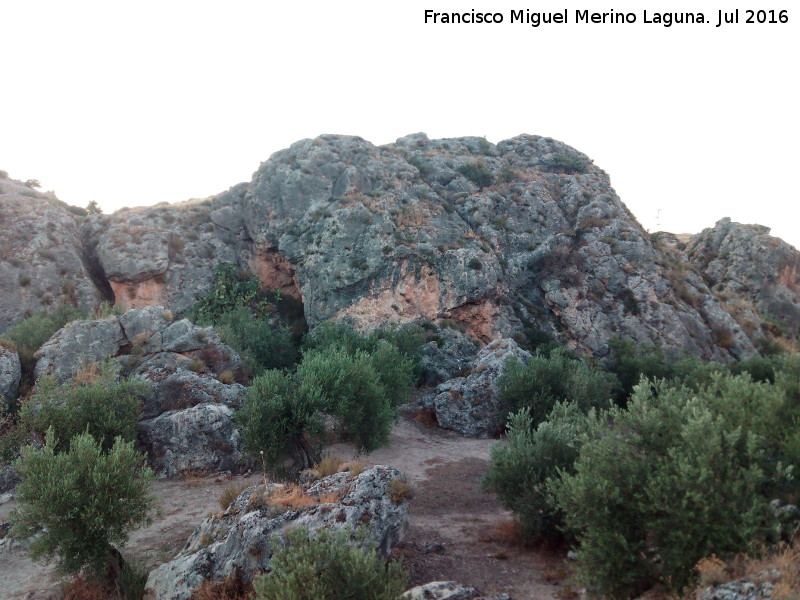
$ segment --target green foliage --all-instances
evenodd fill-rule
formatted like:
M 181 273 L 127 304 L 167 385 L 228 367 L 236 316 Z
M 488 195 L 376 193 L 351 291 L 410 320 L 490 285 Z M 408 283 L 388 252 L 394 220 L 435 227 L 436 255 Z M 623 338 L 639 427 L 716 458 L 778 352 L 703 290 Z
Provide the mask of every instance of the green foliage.
M 149 492 L 153 477 L 151 469 L 142 466 L 144 457 L 135 451 L 132 443 L 117 438 L 106 453 L 90 434 L 84 433 L 73 438 L 68 452 L 55 453 L 54 434 L 49 430 L 44 448 L 38 450 L 32 446 L 25 447 L 16 465 L 22 480 L 16 491 L 17 509 L 12 514 L 15 536 L 22 538 L 31 538 L 29 550 L 32 557 L 58 558 L 58 566 L 63 572 L 77 573 L 82 569 L 91 574 L 102 576 L 109 563 L 114 560 L 113 547 L 124 543 L 130 530 L 137 524 L 144 522 L 153 503 Z
M 764 448 L 757 434 L 741 424 L 771 410 L 771 402 L 765 393 L 751 394 L 753 384 L 745 379 L 718 380 L 717 385 L 696 396 L 685 387 L 669 386 L 666 382 L 639 384 L 626 409 L 615 407 L 608 413 L 608 420 L 595 420 L 581 448 L 573 473 L 562 472 L 560 479 L 552 481 L 552 493 L 570 531 L 578 538 L 583 576 L 598 586 L 600 593 L 616 597 L 633 596 L 659 581 L 679 591 L 689 583 L 694 566 L 701 557 L 746 551 L 753 540 L 769 540 L 774 528 L 766 492 L 770 482 L 786 475 L 777 464 L 767 469 Z M 747 396 L 751 400 L 744 409 L 732 405 Z
M 492 173 L 481 160 L 473 162 L 466 163 L 458 167 L 457 171 L 480 188 L 491 186 L 494 181 L 494 177 Z
M 387 441 L 397 411 L 389 398 L 387 389 L 374 365 L 372 355 L 360 349 L 352 353 L 343 348 L 334 346 L 326 349 L 308 351 L 298 367 L 297 376 L 300 382 L 300 395 L 337 418 L 337 426 L 344 438 L 355 443 L 360 450 L 372 451 Z
M 244 357 L 252 373 L 257 375 L 265 370 L 289 368 L 296 363 L 298 356 L 298 347 L 296 339 L 288 327 L 284 323 L 271 324 L 267 321 L 256 317 L 250 309 L 242 306 L 222 315 L 218 321 L 216 327 L 224 341 Z
M 89 215 L 98 215 L 103 213 L 102 209 L 99 205 L 96 200 L 90 200 L 86 207 L 86 213 Z
M 216 268 L 214 282 L 211 291 L 197 302 L 190 312 L 189 317 L 193 322 L 206 325 L 213 325 L 217 323 L 228 313 L 242 307 L 248 307 L 260 316 L 272 310 L 272 305 L 268 302 L 259 282 L 248 273 L 240 269 L 234 263 L 224 263 Z
M 550 493 L 551 480 L 558 477 L 560 473 L 572 473 L 573 465 L 578 456 L 582 437 L 590 427 L 591 422 L 597 418 L 594 412 L 587 415 L 574 404 L 558 402 L 546 420 L 534 428 L 529 409 L 525 408 L 510 416 L 508 428 L 508 443 L 504 445 L 493 445 L 490 450 L 491 459 L 484 481 L 484 486 L 497 494 L 505 506 L 513 511 L 519 523 L 521 531 L 527 538 L 541 541 L 561 538 L 562 517 Z
M 553 171 L 568 173 L 585 173 L 589 167 L 589 162 L 579 155 L 561 152 L 554 153 L 544 162 L 544 166 Z
M 293 377 L 280 370 L 270 370 L 253 379 L 245 397 L 242 407 L 235 416 L 242 428 L 242 437 L 245 448 L 253 457 L 263 451 L 266 460 L 271 464 L 277 462 L 285 453 L 297 450 L 301 445 L 305 433 L 316 434 L 322 431 L 323 424 L 316 398 L 310 398 L 298 393 L 298 385 Z
M 94 378 L 85 383 L 78 383 L 73 380 L 59 385 L 53 377 L 47 376 L 40 379 L 33 395 L 25 403 L 20 412 L 20 420 L 25 426 L 42 433 L 52 428 L 57 446 L 66 445 L 72 437 L 80 433 L 88 432 L 98 441 L 104 450 L 109 449 L 117 436 L 126 441 L 135 440 L 137 423 L 142 411 L 140 396 L 147 392 L 148 384 L 134 379 L 119 379 L 119 365 L 113 360 L 101 365 Z
M 573 402 L 583 411 L 587 411 L 591 408 L 604 408 L 609 406 L 612 390 L 616 383 L 615 378 L 608 373 L 589 367 L 581 361 L 568 356 L 565 350 L 558 348 L 548 355 L 536 354 L 526 365 L 514 358 L 509 359 L 499 380 L 500 399 L 505 411 L 510 413 L 526 407 L 530 409 L 530 416 L 535 427 L 542 422 L 558 401 Z
M 256 578 L 253 583 L 256 600 L 338 600 L 346 598 L 350 600 L 394 600 L 405 590 L 406 578 L 399 563 L 384 564 L 376 553 L 374 543 L 368 543 L 366 531 L 357 531 L 352 535 L 363 547 L 354 547 L 350 545 L 351 534 L 349 530 L 320 529 L 315 532 L 313 540 L 306 527 L 298 527 L 288 532 L 283 543 L 278 536 L 272 536 L 272 545 L 276 549 L 271 560 L 272 573 Z
M 721 370 L 721 366 L 715 363 L 706 363 L 692 355 L 668 355 L 658 346 L 637 345 L 632 341 L 613 337 L 609 344 L 611 351 L 611 357 L 606 368 L 618 378 L 620 385 L 615 391 L 615 401 L 623 406 L 642 377 L 650 379 L 668 379 L 688 386 L 694 389 L 709 382 L 712 375 Z
M 20 387 L 20 396 L 24 395 L 29 390 L 33 383 L 35 362 L 34 354 L 50 337 L 69 322 L 85 318 L 85 314 L 75 307 L 68 305 L 62 304 L 55 307 L 54 311 L 40 310 L 35 312 L 30 316 L 18 322 L 4 333 L 0 339 L 11 342 L 19 354 L 22 371 L 22 381 Z
M 468 268 L 475 270 L 481 270 L 483 265 L 482 266 L 482 262 L 476 257 L 473 257 L 467 264 Z

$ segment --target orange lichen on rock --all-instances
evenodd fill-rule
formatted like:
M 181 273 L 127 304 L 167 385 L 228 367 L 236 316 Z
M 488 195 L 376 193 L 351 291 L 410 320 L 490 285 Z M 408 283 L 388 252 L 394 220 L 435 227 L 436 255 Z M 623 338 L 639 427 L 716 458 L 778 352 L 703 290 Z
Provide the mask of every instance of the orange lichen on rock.
M 385 280 L 378 281 L 371 295 L 362 298 L 354 304 L 338 312 L 333 319 L 337 320 L 346 317 L 350 318 L 360 327 L 369 328 L 382 323 L 408 323 L 421 320 L 429 321 L 439 317 L 442 309 L 443 299 L 439 280 L 430 267 L 424 265 L 417 270 L 410 270 L 406 261 L 399 268 L 398 280 L 396 284 L 381 288 L 376 286 L 390 284 Z
M 279 289 L 285 295 L 302 300 L 302 295 L 296 280 L 294 270 L 289 262 L 274 249 L 262 249 L 256 251 L 249 264 L 250 268 L 258 277 L 264 289 L 274 290 Z
M 780 274 L 779 283 L 792 290 L 798 290 L 797 273 L 797 264 L 791 265 L 786 264 L 782 269 Z
M 499 308 L 489 300 L 483 300 L 477 302 L 464 304 L 448 311 L 446 317 L 461 323 L 465 325 L 467 334 L 474 338 L 487 343 L 496 337 L 495 323 L 499 313 Z
M 164 283 L 155 279 L 148 279 L 133 283 L 114 281 L 109 281 L 115 297 L 115 304 L 121 307 L 124 312 L 132 308 L 140 308 L 148 306 L 161 306 L 165 305 Z

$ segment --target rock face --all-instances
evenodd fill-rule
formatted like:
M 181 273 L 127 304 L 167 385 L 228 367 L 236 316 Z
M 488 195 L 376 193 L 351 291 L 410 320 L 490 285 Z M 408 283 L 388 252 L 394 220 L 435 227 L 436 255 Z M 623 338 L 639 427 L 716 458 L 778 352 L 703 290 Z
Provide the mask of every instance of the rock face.
M 590 159 L 559 142 L 535 136 L 521 136 L 493 145 L 477 137 L 432 141 L 417 133 L 380 149 L 359 138 L 328 136 L 299 142 L 276 154 L 257 171 L 243 199 L 246 224 L 258 250 L 284 256 L 300 287 L 310 325 L 329 318 L 348 318 L 368 329 L 378 323 L 452 319 L 465 325 L 472 336 L 483 341 L 538 330 L 549 333 L 577 350 L 603 356 L 613 334 L 722 359 L 754 351 L 747 336 L 737 335 L 739 326 L 724 310 L 711 311 L 704 300 L 709 291 L 700 276 L 690 277 L 683 265 L 672 265 L 654 249 L 647 235 L 616 196 L 605 173 L 591 164 Z M 733 342 L 726 348 L 718 347 L 714 331 L 725 331 Z
M 494 341 L 483 347 L 469 367 L 469 374 L 451 379 L 438 385 L 434 393 L 423 399 L 423 405 L 434 409 L 440 427 L 453 430 L 465 436 L 480 438 L 492 437 L 502 432 L 501 412 L 499 408 L 499 394 L 498 381 L 504 370 L 505 362 L 512 356 L 523 362 L 527 362 L 532 357 L 529 353 L 519 348 L 515 341 L 507 338 Z
M 28 204 L 20 207 L 3 195 L 3 217 L 21 225 L 2 238 L 0 260 L 16 262 L 0 272 L 0 285 L 12 291 L 0 300 L 0 330 L 34 307 L 71 299 L 84 307 L 106 296 L 124 308 L 163 305 L 179 315 L 210 290 L 217 266 L 231 262 L 256 274 L 265 286 L 303 301 L 306 318 L 311 327 L 325 319 L 347 319 L 367 330 L 383 324 L 450 320 L 483 344 L 499 337 L 513 337 L 523 346 L 548 336 L 580 353 L 606 356 L 612 335 L 723 361 L 752 354 L 761 336 L 762 311 L 793 335 L 798 327 L 797 252 L 765 235 L 767 230 L 723 222 L 692 240 L 687 254 L 643 230 L 611 188 L 608 176 L 580 152 L 552 139 L 524 134 L 494 145 L 481 138 L 430 139 L 416 133 L 379 148 L 358 137 L 329 135 L 296 143 L 262 163 L 252 179 L 212 198 L 87 217 L 78 231 L 75 219 L 55 201 L 26 188 L 10 190 Z M 732 310 L 708 289 L 709 282 L 722 294 L 746 293 L 754 307 Z M 59 262 L 48 262 L 47 250 L 58 249 Z M 37 272 L 23 271 L 30 256 Z M 430 385 L 445 376 L 432 370 Z M 73 282 L 57 294 L 64 279 Z
M 770 581 L 765 581 L 756 583 L 742 580 L 738 580 L 724 584 L 708 588 L 698 595 L 698 600 L 771 600 L 775 585 Z
M 233 206 L 235 191 L 221 195 L 227 203 L 219 214 L 214 202 L 210 200 L 188 202 L 144 208 L 123 209 L 111 215 L 92 216 L 82 227 L 82 233 L 89 255 L 107 279 L 113 292 L 116 303 L 126 309 L 154 305 L 162 305 L 180 313 L 192 307 L 196 300 L 210 290 L 216 267 L 225 262 L 236 262 L 239 258 L 237 247 L 246 233 L 240 220 L 234 218 L 236 211 Z
M 390 481 L 403 475 L 387 466 L 375 466 L 354 477 L 347 472 L 335 474 L 316 483 L 307 490 L 308 495 L 315 497 L 328 494 L 341 495 L 339 502 L 326 502 L 289 510 L 269 505 L 263 494 L 263 485 L 248 488 L 221 514 L 206 519 L 195 531 L 184 548 L 174 559 L 151 572 L 147 580 L 145 597 L 151 600 L 186 600 L 204 580 L 220 581 L 240 568 L 247 580 L 268 569 L 273 551 L 270 535 L 279 534 L 288 527 L 306 526 L 311 531 L 327 527 L 366 527 L 381 556 L 386 557 L 391 549 L 401 538 L 407 528 L 408 506 L 407 501 L 393 502 L 390 492 Z
M 775 237 L 769 236 L 770 229 L 759 225 L 743 225 L 726 218 L 717 222 L 713 228 L 706 229 L 691 238 L 686 249 L 689 259 L 701 268 L 702 274 L 712 291 L 722 298 L 728 308 L 754 337 L 764 334 L 759 329 L 779 328 L 782 333 L 795 339 L 800 331 L 800 284 L 797 271 L 800 267 L 800 252 L 792 246 Z M 770 322 L 764 323 L 760 315 L 766 315 Z
M 0 345 L 0 414 L 8 409 L 9 405 L 16 398 L 21 376 L 21 365 L 17 352 Z
M 75 304 L 85 310 L 93 309 L 103 298 L 93 282 L 83 258 L 83 249 L 75 218 L 67 212 L 52 194 L 41 194 L 19 182 L 9 179 L 0 179 L 0 266 L 0 334 L 15 322 L 34 311 L 63 303 Z
M 437 581 L 415 587 L 405 592 L 398 600 L 513 600 L 506 594 L 485 596 L 479 592 L 474 588 L 452 581 Z

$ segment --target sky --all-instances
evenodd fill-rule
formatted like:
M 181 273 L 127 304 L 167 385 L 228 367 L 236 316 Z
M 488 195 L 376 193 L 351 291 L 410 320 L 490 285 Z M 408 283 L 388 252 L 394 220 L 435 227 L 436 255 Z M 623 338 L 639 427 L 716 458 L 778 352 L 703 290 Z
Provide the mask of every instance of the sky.
M 34 179 L 69 203 L 84 206 L 93 199 L 106 210 L 210 196 L 249 179 L 262 161 L 298 140 L 326 133 L 358 135 L 378 145 L 420 130 L 432 138 L 478 135 L 494 143 L 524 133 L 554 137 L 589 155 L 609 175 L 618 194 L 647 229 L 694 233 L 726 216 L 741 222 L 764 224 L 795 246 L 800 246 L 800 185 L 795 181 L 800 153 L 800 9 L 788 8 L 788 23 L 745 24 L 747 4 L 725 1 L 611 3 L 597 0 L 566 0 L 562 2 L 450 1 L 229 1 L 141 0 L 137 2 L 4 0 L 0 41 L 0 168 L 18 180 Z M 425 24 L 424 12 L 500 12 L 503 24 Z M 652 21 L 656 12 L 701 12 L 712 23 L 668 26 L 644 23 L 644 9 Z M 575 10 L 608 11 L 635 13 L 636 24 L 575 23 Z M 568 13 L 568 23 L 536 26 L 510 22 L 510 10 Z M 740 23 L 716 27 L 718 12 L 738 9 Z

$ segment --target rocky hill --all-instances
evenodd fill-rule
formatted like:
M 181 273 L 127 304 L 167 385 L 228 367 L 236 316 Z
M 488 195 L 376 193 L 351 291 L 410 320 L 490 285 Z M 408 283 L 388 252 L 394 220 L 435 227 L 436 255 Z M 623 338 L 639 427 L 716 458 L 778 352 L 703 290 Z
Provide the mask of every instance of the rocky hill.
M 310 326 L 326 319 L 347 319 L 366 330 L 382 324 L 450 320 L 484 343 L 496 337 L 514 337 L 521 345 L 548 335 L 583 353 L 604 356 L 613 335 L 722 360 L 750 355 L 766 334 L 796 335 L 799 321 L 796 282 L 799 254 L 793 247 L 769 236 L 767 228 L 723 222 L 683 243 L 670 244 L 668 235 L 647 233 L 615 194 L 607 175 L 580 152 L 549 138 L 524 135 L 494 145 L 481 138 L 431 139 L 416 133 L 379 148 L 358 137 L 328 135 L 295 143 L 261 165 L 251 180 L 206 200 L 121 210 L 111 215 L 76 216 L 54 198 L 9 179 L 0 180 L 0 286 L 0 333 L 28 312 L 64 301 L 88 308 L 107 298 L 125 309 L 161 304 L 179 315 L 210 289 L 216 267 L 230 261 L 253 271 L 265 285 L 301 300 Z

